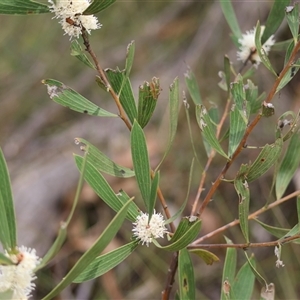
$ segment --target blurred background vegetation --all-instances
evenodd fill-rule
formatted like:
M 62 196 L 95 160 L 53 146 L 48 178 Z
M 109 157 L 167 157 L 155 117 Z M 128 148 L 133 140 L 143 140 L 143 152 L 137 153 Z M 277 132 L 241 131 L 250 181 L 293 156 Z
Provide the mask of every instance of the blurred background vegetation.
M 19 233 L 19 244 L 36 248 L 40 256 L 44 255 L 54 239 L 60 223 L 68 215 L 79 176 L 71 153 L 80 151 L 74 143 L 75 136 L 87 139 L 120 164 L 131 167 L 131 157 L 129 145 L 129 134 L 121 120 L 103 119 L 75 113 L 51 101 L 41 80 L 47 78 L 54 78 L 71 87 L 106 110 L 117 112 L 113 102 L 95 83 L 95 72 L 70 56 L 70 41 L 50 14 L 34 16 L 0 16 L 1 24 L 0 36 L 1 46 L 0 73 L 0 144 L 7 159 L 13 185 Z M 94 32 L 89 38 L 103 68 L 123 68 L 127 44 L 134 39 L 136 44 L 136 54 L 131 77 L 134 90 L 137 94 L 138 86 L 154 76 L 160 78 L 162 90 L 153 119 L 145 129 L 153 167 L 158 163 L 164 150 L 168 127 L 167 118 L 168 88 L 177 75 L 180 79 L 180 91 L 186 91 L 183 76 L 189 65 L 196 74 L 204 103 L 209 106 L 212 102 L 219 107 L 221 115 L 227 96 L 217 85 L 220 80 L 218 73 L 223 67 L 223 57 L 227 53 L 236 68 L 240 67 L 236 59 L 236 49 L 231 41 L 229 29 L 224 18 L 218 1 L 117 1 L 113 6 L 98 15 L 99 20 L 103 25 L 102 29 Z M 141 247 L 117 268 L 96 280 L 72 286 L 63 292 L 60 299 L 158 299 L 163 288 L 171 255 L 151 247 Z M 99 235 L 115 214 L 101 202 L 88 186 L 84 186 L 80 204 L 70 230 L 68 240 L 59 254 L 47 269 L 38 273 L 36 300 L 41 298 L 62 278 L 78 258 Z M 180 206 L 186 195 L 189 169 L 193 155 L 184 110 L 180 111 L 178 132 L 173 149 L 161 169 L 161 188 L 173 213 Z M 275 269 L 274 248 L 253 250 L 259 266 L 259 270 L 269 282 L 274 282 L 276 286 L 276 299 L 298 299 L 300 294 L 299 280 L 300 274 L 299 248 L 290 245 L 283 247 L 284 268 Z M 248 141 L 248 145 L 261 146 L 274 140 L 274 130 L 279 116 L 286 110 L 298 111 L 299 107 L 299 76 L 274 99 L 276 110 L 275 116 L 261 122 Z M 238 217 L 237 210 L 238 198 L 232 185 L 223 183 L 203 216 L 202 235 Z M 225 250 L 215 250 L 221 261 L 208 267 L 198 258 L 194 258 L 197 287 L 197 299 L 219 299 L 222 267 Z M 252 29 L 258 20 L 264 24 L 273 1 L 236 1 L 234 5 L 239 23 L 243 32 Z M 291 227 L 297 222 L 294 199 L 271 212 L 261 216 L 261 220 L 269 224 Z M 262 207 L 269 196 L 269 190 L 272 183 L 272 170 L 250 186 L 251 192 L 251 212 Z M 121 188 L 139 201 L 135 181 L 131 179 L 123 180 L 107 177 L 116 192 Z M 253 78 L 260 91 L 269 90 L 275 79 L 261 65 Z M 131 236 L 131 224 L 126 223 L 111 245 L 109 250 L 128 242 Z M 197 150 L 205 165 L 206 156 L 191 106 L 190 112 Z M 255 159 L 258 150 L 246 150 L 228 173 L 228 178 L 234 177 L 240 163 Z M 188 216 L 199 184 L 202 169 L 197 166 L 193 178 L 189 204 L 185 212 Z M 252 242 L 271 241 L 272 237 L 252 222 Z M 207 189 L 224 164 L 225 160 L 217 156 L 209 171 Z M 272 52 L 270 58 L 279 72 L 284 59 L 284 52 Z M 238 227 L 224 233 L 236 243 L 244 242 Z M 285 22 L 276 35 L 277 42 L 291 37 Z M 223 236 L 218 236 L 208 242 L 224 243 Z M 261 286 L 257 283 L 253 299 L 258 298 Z M 290 189 L 294 189 L 299 183 L 296 178 Z M 241 265 L 246 260 L 240 251 Z

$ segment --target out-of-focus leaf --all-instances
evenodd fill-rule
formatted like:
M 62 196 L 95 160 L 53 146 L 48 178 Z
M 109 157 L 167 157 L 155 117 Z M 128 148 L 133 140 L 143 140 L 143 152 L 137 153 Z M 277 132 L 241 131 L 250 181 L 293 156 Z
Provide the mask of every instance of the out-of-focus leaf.
M 135 172 L 130 169 L 119 165 L 114 162 L 103 153 L 90 143 L 87 141 L 81 138 L 75 138 L 75 140 L 76 144 L 80 144 L 81 150 L 85 151 L 88 146 L 88 160 L 98 171 L 103 172 L 112 176 L 116 177 L 127 178 L 135 176 Z
M 200 93 L 198 84 L 196 78 L 194 74 L 189 67 L 188 69 L 184 75 L 185 77 L 185 81 L 190 95 L 195 105 L 201 105 L 202 103 L 202 101 Z
M 135 121 L 132 128 L 131 133 L 131 146 L 133 165 L 138 185 L 143 199 L 148 212 L 149 214 L 150 205 L 149 200 L 150 202 L 151 184 L 151 178 L 149 158 L 148 153 L 145 136 L 143 131 L 139 124 Z
M 123 197 L 118 197 L 114 192 L 108 183 L 99 171 L 91 164 L 87 161 L 85 172 L 85 179 L 99 197 L 110 207 L 115 211 L 118 212 L 121 210 L 125 203 Z M 135 221 L 139 213 L 139 209 L 134 202 L 131 202 L 128 211 L 126 218 L 133 222 Z M 75 161 L 78 168 L 80 171 L 82 164 L 83 160 L 82 156 L 74 155 Z
M 133 64 L 135 49 L 135 43 L 134 41 L 130 41 L 132 42 L 128 45 L 127 50 L 125 66 L 125 76 L 128 77 L 130 73 Z
M 247 261 L 241 268 L 236 276 L 232 286 L 236 299 L 242 299 L 244 300 L 251 299 L 252 292 L 253 292 L 255 276 L 249 263 Z M 254 257 L 251 257 L 250 260 L 253 266 L 255 267 L 255 262 Z
M 259 299 L 264 300 L 274 300 L 275 298 L 275 285 L 272 283 L 271 283 L 266 286 L 262 287 L 260 296 L 261 298 Z
M 273 68 L 268 57 L 262 47 L 263 44 L 261 40 L 261 29 L 260 22 L 258 21 L 256 26 L 255 33 L 255 44 L 257 51 L 258 54 L 261 60 L 261 61 L 268 70 L 270 70 L 277 78 L 277 74 Z
M 0 14 L 4 14 L 25 15 L 31 15 L 45 13 L 49 13 L 50 11 L 48 6 L 44 4 L 29 0 L 0 0 Z
M 295 172 L 299 166 L 300 160 L 299 150 L 300 148 L 300 134 L 299 132 L 295 134 L 294 134 L 290 141 L 289 146 L 282 162 L 279 168 L 279 170 L 276 179 L 276 198 L 279 199 L 281 198 L 290 182 Z
M 110 69 L 106 69 L 105 71 L 111 85 L 115 92 L 119 95 L 120 101 L 120 102 L 130 121 L 133 125 L 134 120 L 137 119 L 137 110 L 131 85 L 129 78 L 125 76 L 125 71 L 120 71 L 119 69 L 115 70 Z M 101 84 L 98 80 L 98 82 L 101 87 Z
M 14 300 L 13 297 L 14 291 L 10 289 L 4 292 L 0 292 L 0 300 Z
M 165 250 L 172 251 L 178 251 L 184 248 L 190 244 L 198 235 L 201 227 L 201 222 L 200 220 L 196 218 L 196 220 L 191 220 L 189 219 L 193 217 L 187 217 L 182 219 L 178 227 L 170 241 L 170 244 L 166 246 L 162 246 L 155 240 L 153 240 L 153 243 L 158 247 Z
M 192 249 L 188 252 L 195 254 L 201 258 L 207 265 L 211 265 L 215 262 L 218 262 L 219 260 L 219 258 L 213 253 L 204 249 Z
M 230 91 L 230 84 L 231 80 L 230 79 L 231 72 L 230 68 L 231 70 L 231 65 L 229 57 L 226 54 L 224 57 L 224 71 L 225 79 L 227 90 L 228 91 Z
M 231 287 L 234 281 L 235 274 L 236 270 L 237 252 L 235 248 L 230 248 L 228 247 L 226 251 L 225 263 L 224 264 L 222 278 L 222 283 L 221 296 L 221 300 L 233 299 L 237 299 L 233 297 L 234 292 Z M 232 244 L 231 240 L 225 237 L 227 244 Z M 225 292 L 224 288 L 224 285 L 229 288 Z
M 262 44 L 263 44 L 268 40 L 270 36 L 276 32 L 283 20 L 285 16 L 285 10 L 286 6 L 288 6 L 290 2 L 290 0 L 274 0 L 272 9 L 271 10 L 268 16 L 265 26 L 266 27 L 261 40 L 262 40 Z
M 140 85 L 139 89 L 138 108 L 138 116 L 137 120 L 141 127 L 144 128 L 148 123 L 153 113 L 156 106 L 157 102 L 160 92 L 160 88 L 159 79 L 154 77 L 153 77 L 151 82 L 150 83 L 146 82 L 145 81 L 143 85 Z
M 0 265 L 11 265 L 15 264 L 10 260 L 11 259 L 2 253 L 0 253 Z
M 73 40 L 71 43 L 71 56 L 74 56 L 82 62 L 87 66 L 93 69 L 97 69 L 95 67 L 88 58 L 83 51 L 81 46 L 77 40 Z
M 201 131 L 202 131 L 204 137 L 211 147 L 213 148 L 220 154 L 226 158 L 229 159 L 229 158 L 223 150 L 216 137 L 215 132 L 215 126 L 212 121 L 206 109 L 203 105 L 197 105 L 196 108 L 196 115 L 197 121 Z
M 108 225 L 101 235 L 95 242 L 89 250 L 84 253 L 74 266 L 58 285 L 47 295 L 42 299 L 45 300 L 52 299 L 58 294 L 79 276 L 86 268 L 89 264 L 93 262 L 96 257 L 101 253 L 117 233 L 119 229 L 122 225 L 127 213 L 131 201 L 128 201 L 120 210 L 113 219 Z
M 258 178 L 266 172 L 270 167 L 274 165 L 275 162 L 278 158 L 281 152 L 283 143 L 282 138 L 278 138 L 275 142 L 275 143 L 270 145 L 266 144 L 254 162 L 250 167 L 249 171 L 247 175 L 247 181 L 250 182 Z
M 236 41 L 236 46 L 238 46 L 237 41 L 238 39 L 242 37 L 242 34 L 233 8 L 232 5 L 231 1 L 225 0 L 220 0 L 221 7 L 226 20 L 235 38 L 234 41 Z
M 173 143 L 177 129 L 178 120 L 179 104 L 179 82 L 178 78 L 175 78 L 173 82 L 170 86 L 169 93 L 169 133 L 167 147 L 163 156 L 163 157 L 160 162 L 156 168 L 157 171 L 169 152 Z
M 95 14 L 103 10 L 113 4 L 116 0 L 93 0 L 92 4 L 83 12 L 83 15 L 88 15 Z
M 242 178 L 238 178 L 234 180 L 234 185 L 239 198 L 239 214 L 240 226 L 247 243 L 249 243 L 249 230 L 248 221 L 249 211 L 250 193 L 248 184 L 246 180 Z
M 179 251 L 178 266 L 179 287 L 180 299 L 196 299 L 195 294 L 195 283 L 194 270 L 191 258 L 190 259 L 189 251 L 185 248 Z
M 118 265 L 123 261 L 136 249 L 138 245 L 138 241 L 133 241 L 129 243 L 116 249 L 97 257 L 91 264 L 90 263 L 79 276 L 72 281 L 78 283 L 94 279 L 101 276 Z
M 293 6 L 286 7 L 285 11 L 286 13 L 286 18 L 294 40 L 294 44 L 295 46 L 298 40 L 299 26 L 299 4 L 295 2 Z
M 73 110 L 78 112 L 96 116 L 107 117 L 118 117 L 117 115 L 109 112 L 101 108 L 84 97 L 71 88 L 56 80 L 52 79 L 46 79 L 41 82 L 47 86 L 48 94 L 52 100 L 60 104 Z
M 288 229 L 277 227 L 271 226 L 264 223 L 257 219 L 255 219 L 253 220 L 260 224 L 263 228 L 269 232 L 269 233 L 278 238 L 280 238 L 290 231 L 290 229 Z
M 0 241 L 4 249 L 8 250 L 12 250 L 17 246 L 16 227 L 15 211 L 14 208 L 13 197 L 11 189 L 11 184 L 8 171 L 7 165 L 1 147 L 0 150 Z

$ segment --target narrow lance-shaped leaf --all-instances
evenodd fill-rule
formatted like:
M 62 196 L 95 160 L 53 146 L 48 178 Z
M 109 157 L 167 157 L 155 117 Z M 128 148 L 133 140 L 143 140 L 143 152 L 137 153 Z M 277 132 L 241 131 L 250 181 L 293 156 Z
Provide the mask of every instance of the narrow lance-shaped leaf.
M 16 228 L 16 224 L 14 206 L 12 193 L 11 188 L 11 184 L 7 167 L 5 159 L 1 147 L 0 149 L 0 241 L 4 249 L 8 250 L 9 249 L 13 249 L 17 246 Z
M 190 257 L 189 251 L 185 248 L 179 251 L 178 266 L 179 287 L 180 299 L 196 299 L 195 294 L 195 284 L 194 269 L 192 261 Z
M 233 296 L 233 292 L 231 287 L 234 281 L 235 274 L 236 270 L 237 252 L 235 248 L 230 248 L 228 247 L 226 251 L 225 263 L 224 263 L 222 279 L 221 298 L 221 300 L 234 299 Z M 231 240 L 225 237 L 227 244 L 232 244 Z
M 132 241 L 132 242 L 102 255 L 97 257 L 91 264 L 87 266 L 84 270 L 78 277 L 73 280 L 74 283 L 79 283 L 93 279 L 101 276 L 118 265 L 128 257 L 137 247 L 139 242 L 137 241 Z
M 242 178 L 238 178 L 234 181 L 234 185 L 239 198 L 239 214 L 240 226 L 247 243 L 249 243 L 249 228 L 248 223 L 249 209 L 250 195 L 249 188 L 248 184 L 246 180 Z
M 151 187 L 151 191 L 149 201 L 149 223 L 154 211 L 155 204 L 156 202 L 158 186 L 159 186 L 160 175 L 159 171 L 157 172 L 156 172 L 152 181 Z
M 71 56 L 74 56 L 82 62 L 87 66 L 93 69 L 96 69 L 94 65 L 91 62 L 83 51 L 81 46 L 77 40 L 73 40 L 71 43 Z
M 150 199 L 151 187 L 151 183 L 150 166 L 146 141 L 143 131 L 139 124 L 135 121 L 132 128 L 131 135 L 131 147 L 133 164 L 137 182 L 143 199 L 148 212 L 149 214 L 150 205 L 149 201 Z
M 114 237 L 117 233 L 119 229 L 122 225 L 125 218 L 131 201 L 128 201 L 117 214 L 106 228 L 104 231 L 89 250 L 85 252 L 75 265 L 57 286 L 47 295 L 42 299 L 45 300 L 52 299 L 64 289 L 80 275 L 85 269 L 105 248 Z
M 286 6 L 288 6 L 290 2 L 290 0 L 276 0 L 273 2 L 273 6 L 270 12 L 265 25 L 267 27 L 266 28 L 262 37 L 262 44 L 263 44 L 267 41 L 270 36 L 276 32 L 283 20 L 285 16 L 285 12 Z
M 177 129 L 178 120 L 179 104 L 179 82 L 178 78 L 175 78 L 173 82 L 170 86 L 169 95 L 169 133 L 167 147 L 163 156 L 163 157 L 160 162 L 156 168 L 157 171 L 169 152 L 173 143 Z
M 295 46 L 298 40 L 299 26 L 299 3 L 294 3 L 294 5 L 285 8 L 286 16 L 287 21 L 293 37 L 294 44 Z
M 212 265 L 214 262 L 218 262 L 219 260 L 219 258 L 213 253 L 207 250 L 203 249 L 192 249 L 188 252 L 195 254 L 199 257 L 208 265 Z
M 132 42 L 128 45 L 127 50 L 125 66 L 125 76 L 128 77 L 130 73 L 133 64 L 135 49 L 135 43 L 134 41 L 130 41 Z
M 271 226 L 262 222 L 256 218 L 255 217 L 254 221 L 261 225 L 261 226 L 271 234 L 276 237 L 279 238 L 283 237 L 284 235 L 290 231 L 290 229 L 283 228 L 279 227 Z
M 281 198 L 290 182 L 295 172 L 299 166 L 300 160 L 299 150 L 300 148 L 300 134 L 299 132 L 295 134 L 294 134 L 290 141 L 289 146 L 282 162 L 279 169 L 276 179 L 276 198 L 279 199 Z
M 105 9 L 114 3 L 117 0 L 93 0 L 92 4 L 83 12 L 84 15 L 88 15 L 95 14 Z
M 196 108 L 196 115 L 197 121 L 201 131 L 202 131 L 204 137 L 210 146 L 213 148 L 220 154 L 226 158 L 229 159 L 229 158 L 223 150 L 219 142 L 216 137 L 215 132 L 215 126 L 212 121 L 206 109 L 203 105 L 197 105 Z
M 202 102 L 198 84 L 196 78 L 194 74 L 189 67 L 188 69 L 184 75 L 185 77 L 185 81 L 190 95 L 195 105 L 199 105 L 203 103 Z
M 249 299 L 250 300 L 253 290 L 254 286 L 255 276 L 250 265 L 247 261 L 241 268 L 237 274 L 233 283 L 232 288 L 234 292 L 234 294 L 236 298 L 234 299 L 241 299 L 245 300 Z M 251 261 L 253 267 L 255 267 L 255 262 L 254 257 L 250 257 L 250 263 Z
M 117 115 L 109 112 L 101 108 L 84 97 L 71 88 L 56 80 L 52 79 L 46 79 L 41 82 L 48 86 L 47 87 L 48 93 L 51 99 L 56 102 L 75 111 L 91 115 L 105 117 L 118 117 Z
M 158 247 L 165 250 L 170 251 L 178 251 L 186 247 L 198 236 L 201 226 L 201 221 L 195 217 L 196 219 L 193 219 L 194 217 L 187 217 L 182 219 L 178 227 L 170 241 L 170 244 L 166 246 L 162 246 L 155 240 L 153 240 L 153 243 Z
M 133 177 L 136 174 L 131 169 L 121 166 L 117 164 L 108 157 L 89 142 L 81 138 L 76 138 L 75 143 L 80 145 L 81 150 L 85 151 L 85 150 L 88 146 L 88 160 L 98 171 L 103 172 L 112 176 L 118 177 L 125 178 Z
M 117 212 L 124 206 L 125 202 L 123 197 L 118 197 L 112 189 L 108 183 L 99 171 L 91 164 L 87 161 L 85 172 L 85 179 L 99 197 L 110 207 Z M 135 221 L 138 215 L 140 210 L 134 202 L 131 202 L 128 211 L 126 218 L 133 222 Z M 74 155 L 75 161 L 77 166 L 80 171 L 81 169 L 83 161 L 82 156 Z
M 274 165 L 275 162 L 278 158 L 281 152 L 283 143 L 282 138 L 278 138 L 275 142 L 274 144 L 269 145 L 265 145 L 263 149 L 258 156 L 252 165 L 250 166 L 249 171 L 247 177 L 247 181 L 250 182 L 258 178 L 266 172 L 270 167 Z
M 4 14 L 25 15 L 29 15 L 45 13 L 49 13 L 50 11 L 48 5 L 47 5 L 40 3 L 35 2 L 37 1 L 23 0 L 1 0 L 0 3 L 0 14 Z

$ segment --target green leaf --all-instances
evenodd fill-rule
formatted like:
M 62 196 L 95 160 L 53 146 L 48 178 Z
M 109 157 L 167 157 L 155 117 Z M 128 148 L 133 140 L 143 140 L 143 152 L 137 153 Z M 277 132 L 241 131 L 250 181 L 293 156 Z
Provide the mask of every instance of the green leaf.
M 48 6 L 44 4 L 38 3 L 36 1 L 24 0 L 0 0 L 0 14 L 6 14 L 25 15 L 29 15 L 45 13 L 49 13 L 50 11 Z
M 156 106 L 160 91 L 160 88 L 159 79 L 155 77 L 153 77 L 151 82 L 150 83 L 146 82 L 143 84 L 139 86 L 138 110 L 138 115 L 137 120 L 141 127 L 144 128 L 148 123 L 153 113 Z
M 128 77 L 129 77 L 133 63 L 135 50 L 135 43 L 134 41 L 130 41 L 132 42 L 128 45 L 127 50 L 125 66 L 125 76 Z
M 196 108 L 196 115 L 197 121 L 201 131 L 202 131 L 204 137 L 210 146 L 213 148 L 220 154 L 224 157 L 228 159 L 230 159 L 229 158 L 223 150 L 218 141 L 215 134 L 215 126 L 208 113 L 206 109 L 203 105 L 197 105 Z
M 226 84 L 227 91 L 230 91 L 230 87 L 231 79 L 230 81 L 231 69 L 231 65 L 229 57 L 226 54 L 224 57 L 224 72 Z
M 179 82 L 178 78 L 175 78 L 173 82 L 170 86 L 169 95 L 169 132 L 167 148 L 166 149 L 162 159 L 156 168 L 157 171 L 169 152 L 173 143 L 177 129 L 178 120 L 179 106 Z
M 128 201 L 116 215 L 100 236 L 89 250 L 84 253 L 75 265 L 56 287 L 47 295 L 42 300 L 52 299 L 58 294 L 79 276 L 85 269 L 88 265 L 94 261 L 94 260 L 105 248 L 114 237 L 122 225 L 126 216 L 131 201 Z
M 13 298 L 14 290 L 13 292 L 10 288 L 9 290 L 7 290 L 4 292 L 0 292 L 0 300 L 14 300 Z
M 93 69 L 97 69 L 95 67 L 85 54 L 83 51 L 81 46 L 77 40 L 73 40 L 71 43 L 71 56 L 74 56 L 82 62 L 87 66 Z
M 41 82 L 47 86 L 48 94 L 52 100 L 60 104 L 73 110 L 78 112 L 96 116 L 107 117 L 118 117 L 117 115 L 109 112 L 101 108 L 90 101 L 69 87 L 58 81 L 53 79 L 46 79 Z
M 73 280 L 74 283 L 79 283 L 93 279 L 101 276 L 118 265 L 123 261 L 136 249 L 138 245 L 138 241 L 133 241 L 123 246 L 102 255 L 97 257 L 91 264 L 87 266 L 84 270 L 78 277 Z
M 105 9 L 114 3 L 117 0 L 93 0 L 92 4 L 83 12 L 83 15 L 88 15 L 95 14 Z
M 85 179 L 99 197 L 110 207 L 115 211 L 118 212 L 121 210 L 125 203 L 123 197 L 118 197 L 114 192 L 108 183 L 99 171 L 91 164 L 87 161 L 85 172 Z M 133 222 L 135 221 L 139 213 L 139 209 L 134 202 L 131 202 L 128 211 L 126 218 Z M 83 161 L 83 157 L 76 155 L 74 155 L 75 161 L 78 168 L 80 171 Z
M 188 69 L 184 75 L 185 77 L 186 86 L 187 86 L 189 93 L 195 105 L 201 105 L 202 103 L 201 96 L 199 91 L 199 87 L 195 76 L 193 72 L 192 72 L 190 68 L 188 68 Z
M 297 199 L 297 208 L 298 222 L 300 225 L 300 197 L 298 194 Z
M 154 211 L 155 204 L 156 202 L 158 186 L 159 186 L 160 174 L 159 170 L 158 172 L 155 173 L 151 186 L 151 191 L 149 201 L 149 223 L 150 221 L 150 220 Z
M 285 16 L 285 10 L 286 6 L 288 6 L 290 2 L 290 0 L 274 0 L 274 3 L 272 8 L 268 16 L 265 26 L 266 27 L 261 40 L 262 40 L 262 44 L 263 44 L 268 40 L 271 35 L 275 33 L 281 24 Z
M 115 70 L 110 69 L 106 69 L 105 71 L 109 81 L 111 85 L 115 92 L 119 95 L 120 101 L 120 102 L 130 121 L 133 125 L 134 120 L 137 119 L 137 110 L 134 98 L 130 81 L 125 75 L 124 71 L 120 71 L 119 69 Z
M 67 235 L 67 228 L 65 223 L 64 223 L 60 225 L 59 233 L 54 242 L 43 258 L 41 262 L 36 268 L 34 271 L 35 272 L 41 269 L 48 264 L 51 260 L 59 251 L 62 247 L 63 244 L 66 239 Z
M 290 231 L 290 229 L 286 229 L 284 228 L 271 226 L 260 221 L 261 220 L 255 219 L 253 220 L 256 221 L 258 223 L 266 230 L 271 234 L 276 237 L 279 238 L 283 237 L 284 235 Z
M 180 299 L 196 299 L 195 294 L 195 281 L 193 265 L 192 261 L 190 257 L 189 252 L 185 247 L 184 249 L 183 249 L 179 251 L 178 263 L 178 267 L 179 287 Z
M 11 188 L 11 184 L 7 167 L 5 159 L 1 147 L 0 150 L 0 241 L 2 245 L 5 250 L 11 249 L 11 250 L 15 248 L 17 244 L 16 229 L 15 211 L 14 210 L 13 198 Z
M 170 241 L 170 245 L 164 246 L 159 245 L 157 241 L 153 239 L 153 243 L 158 247 L 165 250 L 170 251 L 178 251 L 186 247 L 198 236 L 201 226 L 201 221 L 195 217 L 186 217 L 181 220 L 181 221 L 178 227 Z M 196 218 L 196 220 L 193 219 Z
M 257 50 L 257 54 L 258 54 L 261 60 L 261 61 L 268 70 L 270 70 L 277 78 L 277 74 L 273 68 L 268 57 L 262 47 L 263 44 L 261 38 L 261 29 L 260 22 L 258 21 L 256 26 L 255 33 L 255 45 Z
M 108 157 L 89 142 L 81 138 L 75 138 L 75 142 L 76 144 L 80 144 L 80 149 L 84 151 L 88 148 L 88 160 L 98 171 L 103 172 L 112 176 L 116 177 L 127 178 L 135 176 L 135 172 L 130 169 L 119 165 L 114 162 Z
M 300 134 L 299 132 L 295 134 L 294 134 L 290 141 L 287 151 L 281 164 L 278 171 L 276 179 L 276 198 L 279 199 L 282 197 L 294 174 L 298 167 L 299 167 L 300 159 L 299 151 L 300 147 Z
M 255 276 L 250 265 L 247 261 L 241 268 L 236 276 L 232 286 L 236 299 L 241 299 L 245 300 L 250 299 L 253 291 L 254 286 Z M 250 260 L 253 267 L 255 267 L 255 262 L 254 257 L 251 257 Z
M 299 26 L 299 5 L 298 3 L 294 3 L 294 5 L 289 7 L 289 9 L 286 7 L 285 11 L 286 15 L 287 22 L 291 31 L 293 37 L 294 43 L 295 46 L 298 40 Z
M 15 264 L 10 260 L 10 258 L 5 255 L 6 254 L 0 253 L 0 265 L 11 265 Z
M 266 144 L 263 149 L 258 156 L 255 161 L 250 167 L 249 171 L 247 175 L 247 181 L 250 182 L 258 178 L 266 172 L 277 160 L 281 152 L 283 143 L 282 138 L 278 138 L 275 142 L 275 143 L 270 145 Z
M 249 230 L 248 221 L 249 211 L 250 193 L 248 184 L 246 180 L 241 178 L 237 178 L 234 182 L 234 185 L 239 198 L 239 214 L 240 226 L 247 243 L 249 243 Z
M 284 241 L 285 238 L 290 237 L 297 235 L 297 237 L 300 233 L 300 225 L 298 222 L 293 228 L 288 231 L 285 235 L 280 238 L 280 240 Z M 300 238 L 296 239 L 291 241 L 293 243 L 300 244 Z M 287 243 L 289 242 L 284 242 Z
M 236 17 L 231 1 L 225 0 L 220 0 L 221 7 L 226 20 L 235 38 L 235 40 L 237 40 L 242 37 L 242 34 Z
M 233 292 L 231 288 L 232 284 L 233 284 L 236 270 L 237 254 L 237 252 L 235 248 L 230 248 L 228 247 L 226 251 L 225 263 L 224 264 L 222 279 L 223 286 L 221 292 L 221 298 L 222 300 L 231 299 L 235 299 L 237 298 L 233 298 Z M 229 287 L 229 292 L 230 298 L 224 293 L 224 285 L 225 281 L 228 283 Z M 231 240 L 225 237 L 227 244 L 232 244 Z
M 211 265 L 215 262 L 218 262 L 219 260 L 219 258 L 213 253 L 204 249 L 192 249 L 188 252 L 195 254 L 201 258 L 207 265 Z
M 139 124 L 135 121 L 132 128 L 131 135 L 131 144 L 132 156 L 133 164 L 137 182 L 143 199 L 148 212 L 149 214 L 150 205 L 149 200 L 150 202 L 151 184 L 150 165 L 149 160 L 148 153 L 145 136 L 143 131 Z

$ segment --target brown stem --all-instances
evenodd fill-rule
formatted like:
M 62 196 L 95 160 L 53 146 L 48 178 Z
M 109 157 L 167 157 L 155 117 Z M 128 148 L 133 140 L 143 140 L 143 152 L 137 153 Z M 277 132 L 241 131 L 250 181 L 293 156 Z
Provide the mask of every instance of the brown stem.
M 84 44 L 86 48 L 86 51 L 89 53 L 93 60 L 96 68 L 99 74 L 101 80 L 104 85 L 113 98 L 116 104 L 119 111 L 119 116 L 123 121 L 129 130 L 131 130 L 131 125 L 126 115 L 122 106 L 118 95 L 117 94 L 111 86 L 107 78 L 105 73 L 101 67 L 95 53 L 94 52 L 90 45 L 88 37 L 88 34 L 84 27 L 83 29 L 82 27 L 82 36 Z
M 272 208 L 281 204 L 286 201 L 290 200 L 290 199 L 300 195 L 300 190 L 298 190 L 294 192 L 285 197 L 275 201 L 268 205 L 260 209 L 253 213 L 248 216 L 248 220 L 254 219 L 259 215 Z M 205 240 L 214 236 L 230 228 L 239 224 L 240 222 L 239 220 L 235 220 L 231 222 L 209 233 L 194 241 L 191 245 L 194 246 L 195 244 L 195 246 L 199 244 Z
M 167 278 L 165 288 L 163 292 L 162 291 L 162 295 L 161 299 L 164 300 L 168 300 L 170 296 L 170 292 L 171 292 L 174 281 L 175 276 L 178 265 L 178 252 L 174 252 L 173 255 L 170 265 L 170 267 L 168 270 Z

